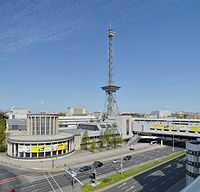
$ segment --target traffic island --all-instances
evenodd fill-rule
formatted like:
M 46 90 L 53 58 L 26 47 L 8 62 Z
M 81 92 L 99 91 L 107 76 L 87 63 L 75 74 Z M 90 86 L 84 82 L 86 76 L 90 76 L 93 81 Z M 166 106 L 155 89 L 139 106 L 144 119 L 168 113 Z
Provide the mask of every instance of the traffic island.
M 118 173 L 102 178 L 97 180 L 99 183 L 99 185 L 94 186 L 92 182 L 85 184 L 81 187 L 86 191 L 89 191 L 103 187 L 110 184 L 126 178 L 130 176 L 134 175 L 148 169 L 153 168 L 153 167 L 163 163 L 167 161 L 185 153 L 185 151 L 181 151 L 174 154 L 161 159 L 155 161 L 150 163 L 145 164 L 135 168 L 128 170 L 122 172 L 124 173 Z

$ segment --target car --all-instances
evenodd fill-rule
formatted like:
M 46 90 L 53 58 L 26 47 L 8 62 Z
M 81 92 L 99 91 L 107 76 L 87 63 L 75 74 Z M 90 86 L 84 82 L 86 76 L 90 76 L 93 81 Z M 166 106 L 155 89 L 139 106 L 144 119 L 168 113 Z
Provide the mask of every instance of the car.
M 9 189 L 5 192 L 15 192 L 15 190 L 13 189 Z
M 116 159 L 115 159 L 111 162 L 114 164 L 120 162 L 120 159 L 118 158 Z
M 126 156 L 122 159 L 125 160 L 129 160 L 133 157 L 129 156 Z
M 95 168 L 100 167 L 104 166 L 103 165 L 103 163 L 99 161 L 95 161 L 93 164 L 93 165 Z
M 80 168 L 79 171 L 81 172 L 86 171 L 91 169 L 91 166 L 84 166 Z

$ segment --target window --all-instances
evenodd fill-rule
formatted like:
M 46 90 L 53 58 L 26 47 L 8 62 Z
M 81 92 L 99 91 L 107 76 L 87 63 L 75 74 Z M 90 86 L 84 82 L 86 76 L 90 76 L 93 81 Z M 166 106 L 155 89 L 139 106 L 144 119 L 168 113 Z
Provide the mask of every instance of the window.
M 45 135 L 45 117 L 41 117 L 41 135 Z
M 127 119 L 126 122 L 126 135 L 129 135 L 129 119 Z
M 32 117 L 32 135 L 35 135 L 35 119 L 36 118 Z
M 38 117 L 36 117 L 36 121 L 37 125 L 36 124 L 37 128 L 37 135 L 40 135 L 40 118 Z
M 51 121 L 51 135 L 53 135 L 53 120 L 54 118 L 52 116 Z
M 46 135 L 49 135 L 49 121 L 50 117 L 47 117 L 46 120 Z

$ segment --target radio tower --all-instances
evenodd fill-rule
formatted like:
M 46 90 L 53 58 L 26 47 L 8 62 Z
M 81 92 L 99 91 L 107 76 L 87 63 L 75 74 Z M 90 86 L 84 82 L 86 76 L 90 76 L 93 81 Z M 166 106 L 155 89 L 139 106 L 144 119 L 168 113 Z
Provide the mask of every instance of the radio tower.
M 108 85 L 100 88 L 105 91 L 106 95 L 106 107 L 105 105 L 107 116 L 114 116 L 118 114 L 118 108 L 116 98 L 116 91 L 120 89 L 121 88 L 112 84 L 114 83 L 112 79 L 113 75 L 113 54 L 112 43 L 112 39 L 114 35 L 114 32 L 111 27 L 111 23 L 108 31 L 107 34 L 107 35 L 109 39 L 109 52 L 108 69 Z

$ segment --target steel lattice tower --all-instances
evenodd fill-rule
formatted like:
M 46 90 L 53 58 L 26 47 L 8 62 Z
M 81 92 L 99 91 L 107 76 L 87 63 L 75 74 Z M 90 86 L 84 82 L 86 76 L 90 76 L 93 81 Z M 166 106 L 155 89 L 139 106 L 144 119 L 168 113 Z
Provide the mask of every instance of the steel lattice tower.
M 111 24 L 107 33 L 107 35 L 109 39 L 109 51 L 108 68 L 108 85 L 100 88 L 106 92 L 106 110 L 107 116 L 114 116 L 118 114 L 118 108 L 116 98 L 116 91 L 120 89 L 121 88 L 112 84 L 114 83 L 112 79 L 113 75 L 113 54 L 112 43 L 112 39 L 114 36 L 114 32 L 111 27 Z

